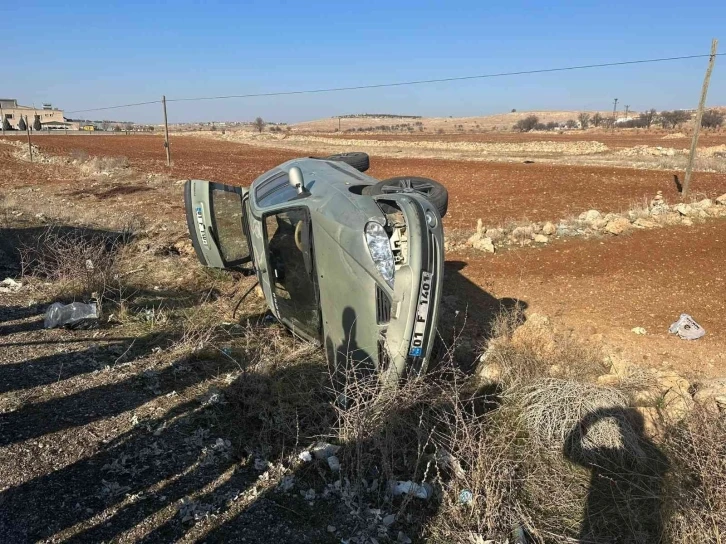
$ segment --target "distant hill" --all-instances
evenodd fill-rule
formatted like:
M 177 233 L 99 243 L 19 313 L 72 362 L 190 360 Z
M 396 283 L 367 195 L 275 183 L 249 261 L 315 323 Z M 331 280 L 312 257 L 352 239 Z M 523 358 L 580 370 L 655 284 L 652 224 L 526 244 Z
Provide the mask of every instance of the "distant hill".
M 571 119 L 576 120 L 581 111 L 530 111 L 526 112 L 510 112 L 485 116 L 463 117 L 430 117 L 396 116 L 389 115 L 377 116 L 370 114 L 351 115 L 304 122 L 292 125 L 297 132 L 331 132 L 337 130 L 339 126 L 341 131 L 380 127 L 381 126 L 410 125 L 412 131 L 418 132 L 422 126 L 425 132 L 435 132 L 441 128 L 446 132 L 468 132 L 472 130 L 510 130 L 516 122 L 530 115 L 536 115 L 542 123 L 552 122 L 563 123 Z M 612 112 L 600 111 L 600 115 L 611 117 Z M 631 112 L 630 115 L 637 116 L 637 112 Z M 590 115 L 594 115 L 596 111 L 590 111 Z

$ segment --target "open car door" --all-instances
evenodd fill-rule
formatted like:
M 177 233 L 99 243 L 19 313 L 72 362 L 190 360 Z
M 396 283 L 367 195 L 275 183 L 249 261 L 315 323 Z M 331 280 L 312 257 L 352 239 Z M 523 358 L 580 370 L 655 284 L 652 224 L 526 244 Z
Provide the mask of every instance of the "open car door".
M 244 198 L 249 191 L 244 188 L 200 180 L 187 180 L 184 187 L 186 215 L 188 227 L 195 251 L 200 261 L 206 266 L 215 268 L 242 269 L 245 264 L 252 261 L 248 225 L 245 215 Z

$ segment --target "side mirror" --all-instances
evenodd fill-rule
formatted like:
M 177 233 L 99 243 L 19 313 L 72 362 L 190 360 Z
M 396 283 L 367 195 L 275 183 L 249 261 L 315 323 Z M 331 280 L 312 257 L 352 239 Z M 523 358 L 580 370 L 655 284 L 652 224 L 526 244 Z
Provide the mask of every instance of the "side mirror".
M 294 187 L 299 195 L 305 192 L 304 180 L 302 172 L 299 167 L 291 167 L 288 174 L 289 178 L 289 184 Z

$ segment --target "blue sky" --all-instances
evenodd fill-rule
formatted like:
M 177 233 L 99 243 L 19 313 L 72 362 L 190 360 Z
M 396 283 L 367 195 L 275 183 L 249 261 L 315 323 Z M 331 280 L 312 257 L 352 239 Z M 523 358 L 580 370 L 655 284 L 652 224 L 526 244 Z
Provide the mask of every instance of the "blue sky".
M 720 52 L 726 52 L 726 2 L 518 2 L 430 2 L 420 1 L 384 2 L 283 2 L 278 0 L 239 2 L 79 2 L 3 2 L 0 8 L 0 51 L 4 52 L 0 94 L 26 104 L 50 102 L 68 111 L 166 98 L 271 92 L 449 77 L 617 61 L 708 53 L 712 37 L 720 38 Z M 660 109 L 696 107 L 707 59 L 696 59 L 657 64 L 326 94 L 169 104 L 169 122 L 213 120 L 248 120 L 260 115 L 268 120 L 291 122 L 348 113 L 373 112 L 445 116 L 481 115 L 511 110 L 609 109 L 614 98 L 636 110 L 652 107 Z M 162 119 L 159 105 L 76 115 L 157 123 Z M 708 103 L 726 105 L 726 56 L 717 58 Z

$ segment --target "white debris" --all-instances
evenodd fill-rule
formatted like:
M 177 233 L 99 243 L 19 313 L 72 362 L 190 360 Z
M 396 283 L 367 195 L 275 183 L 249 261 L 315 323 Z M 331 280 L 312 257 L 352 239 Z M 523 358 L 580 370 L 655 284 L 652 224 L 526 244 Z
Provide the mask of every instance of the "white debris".
M 308 451 L 302 451 L 298 456 L 299 459 L 304 462 L 308 462 L 312 461 L 312 456 L 310 452 Z
M 331 455 L 331 456 L 327 458 L 327 461 L 330 469 L 334 472 L 339 472 L 341 467 L 339 459 L 334 455 Z
M 19 291 L 22 287 L 22 283 L 16 281 L 11 278 L 7 278 L 0 283 L 0 293 L 10 293 Z
M 319 442 L 313 447 L 312 452 L 316 459 L 326 459 L 331 456 L 335 455 L 339 450 L 341 446 L 332 445 L 328 443 Z
M 680 315 L 679 319 L 670 326 L 669 333 L 676 334 L 682 339 L 689 340 L 694 340 L 700 338 L 706 334 L 705 330 L 689 315 L 684 313 Z
M 646 335 L 647 333 L 646 329 L 642 327 L 633 327 L 635 328 L 631 329 L 632 332 L 638 335 Z
M 425 482 L 418 484 L 411 481 L 395 481 L 391 486 L 391 492 L 393 496 L 399 496 L 403 494 L 409 494 L 419 499 L 428 500 L 433 494 L 433 489 L 431 485 Z

